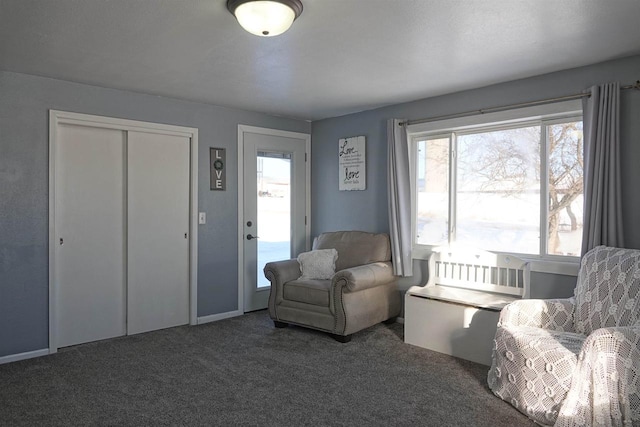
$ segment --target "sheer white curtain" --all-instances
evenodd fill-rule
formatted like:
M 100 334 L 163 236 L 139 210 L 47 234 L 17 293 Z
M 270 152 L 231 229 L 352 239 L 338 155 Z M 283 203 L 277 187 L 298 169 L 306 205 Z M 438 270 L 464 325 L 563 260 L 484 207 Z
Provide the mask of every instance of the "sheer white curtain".
M 583 101 L 584 121 L 584 216 L 582 250 L 583 255 L 589 250 L 599 245 L 623 247 L 621 201 L 621 191 L 619 137 L 619 100 L 620 88 L 619 83 L 610 83 L 599 86 L 592 86 L 590 96 Z
M 388 186 L 390 234 L 394 274 L 400 276 L 412 276 L 412 262 L 411 251 L 412 247 L 411 224 L 411 186 L 409 168 L 409 149 L 407 139 L 406 126 L 400 124 L 404 121 L 397 119 L 389 119 L 387 123 L 388 149 L 388 171 L 387 182 Z

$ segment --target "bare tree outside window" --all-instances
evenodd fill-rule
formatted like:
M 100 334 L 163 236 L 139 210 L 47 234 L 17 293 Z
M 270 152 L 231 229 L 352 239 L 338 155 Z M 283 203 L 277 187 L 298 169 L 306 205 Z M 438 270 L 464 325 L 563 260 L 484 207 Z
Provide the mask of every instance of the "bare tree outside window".
M 487 250 L 535 254 L 539 253 L 540 243 L 540 179 L 539 174 L 540 152 L 539 148 L 540 136 L 540 126 L 523 127 L 460 135 L 457 139 L 458 143 L 457 170 L 458 181 L 457 194 L 457 210 L 456 241 L 467 246 L 478 247 Z
M 446 229 L 451 220 L 447 211 L 449 162 L 448 149 L 451 138 L 422 139 L 418 144 L 417 186 L 418 204 L 416 231 L 418 244 L 444 244 L 449 237 L 459 243 L 494 251 L 539 254 L 541 249 L 540 214 L 547 218 L 546 254 L 579 256 L 581 244 L 583 189 L 583 145 L 581 120 L 552 124 L 539 124 L 457 135 L 457 157 L 451 160 L 456 173 L 454 234 L 449 236 Z M 542 185 L 541 176 L 542 166 L 540 144 L 546 143 L 547 194 L 541 195 Z M 541 197 L 547 197 L 547 212 L 541 212 Z
M 582 230 L 583 182 L 583 132 L 582 121 L 557 124 L 547 126 L 547 132 L 549 156 L 548 166 L 549 174 L 548 254 L 562 254 L 578 256 L 580 254 Z

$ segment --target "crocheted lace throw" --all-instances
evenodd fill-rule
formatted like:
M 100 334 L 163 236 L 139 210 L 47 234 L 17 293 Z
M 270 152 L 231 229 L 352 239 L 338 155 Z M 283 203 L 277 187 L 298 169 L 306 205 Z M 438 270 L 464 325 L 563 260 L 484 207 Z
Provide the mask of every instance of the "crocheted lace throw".
M 599 246 L 583 256 L 574 298 L 550 300 L 522 300 L 509 304 L 502 310 L 495 339 L 492 364 L 488 377 L 489 386 L 494 393 L 542 425 L 569 426 L 640 426 L 640 251 Z

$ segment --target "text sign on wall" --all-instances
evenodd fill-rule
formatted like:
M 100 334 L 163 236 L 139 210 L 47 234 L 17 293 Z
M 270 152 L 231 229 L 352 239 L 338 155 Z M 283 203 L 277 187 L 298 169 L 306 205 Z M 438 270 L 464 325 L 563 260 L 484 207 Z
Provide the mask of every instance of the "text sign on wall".
M 226 155 L 225 153 L 226 149 L 222 148 L 210 148 L 210 190 L 226 190 L 226 171 L 225 167 Z
M 366 148 L 364 135 L 355 137 L 339 139 L 339 191 L 352 190 L 366 190 Z

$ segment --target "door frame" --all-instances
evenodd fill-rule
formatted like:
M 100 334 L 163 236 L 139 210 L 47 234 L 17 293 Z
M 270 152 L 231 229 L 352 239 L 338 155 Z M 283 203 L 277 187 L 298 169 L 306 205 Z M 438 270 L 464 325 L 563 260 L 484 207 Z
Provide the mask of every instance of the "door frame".
M 305 141 L 305 150 L 306 154 L 305 165 L 305 211 L 306 216 L 305 231 L 305 245 L 308 250 L 310 246 L 311 212 L 311 136 L 310 134 L 266 128 L 252 126 L 239 124 L 238 129 L 238 231 L 237 239 L 238 243 L 238 311 L 244 314 L 244 222 L 244 133 L 251 133 L 282 137 L 301 139 Z
M 189 234 L 189 325 L 197 325 L 197 273 L 198 249 L 198 129 L 133 120 L 92 115 L 56 110 L 49 110 L 49 258 L 49 354 L 56 353 L 58 348 L 57 343 L 56 313 L 55 298 L 57 290 L 55 278 L 55 199 L 56 156 L 58 125 L 67 124 L 98 128 L 116 129 L 123 131 L 135 131 L 188 137 L 190 141 L 190 171 Z

